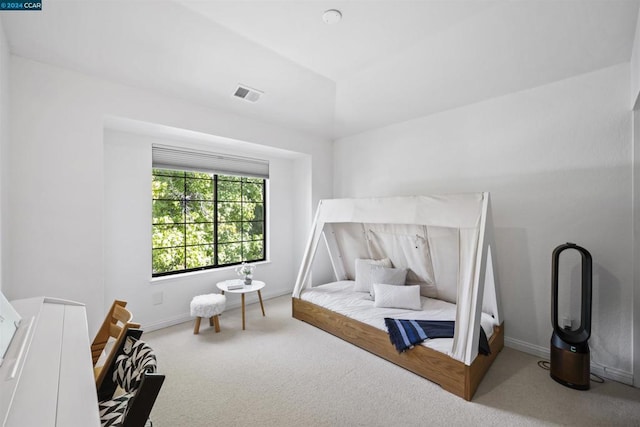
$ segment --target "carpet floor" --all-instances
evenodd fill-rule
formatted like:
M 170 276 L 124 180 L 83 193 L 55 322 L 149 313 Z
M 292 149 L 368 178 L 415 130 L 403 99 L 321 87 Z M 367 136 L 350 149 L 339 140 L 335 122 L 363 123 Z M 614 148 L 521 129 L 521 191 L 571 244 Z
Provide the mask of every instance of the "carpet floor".
M 203 321 L 199 335 L 193 335 L 193 323 L 185 323 L 145 334 L 143 338 L 156 350 L 160 372 L 166 374 L 166 379 L 151 415 L 154 427 L 243 426 L 474 426 L 601 425 L 640 426 L 640 390 L 610 380 L 600 384 L 592 382 L 589 391 L 577 391 L 558 384 L 549 377 L 549 372 L 538 367 L 538 358 L 506 347 L 499 355 L 482 382 L 472 401 L 468 402 L 443 390 L 437 385 L 307 324 L 292 318 L 290 295 L 265 301 L 266 317 L 262 317 L 259 304 L 248 305 L 246 309 L 247 329 L 242 331 L 240 309 L 227 310 L 220 318 L 221 333 L 217 333 Z

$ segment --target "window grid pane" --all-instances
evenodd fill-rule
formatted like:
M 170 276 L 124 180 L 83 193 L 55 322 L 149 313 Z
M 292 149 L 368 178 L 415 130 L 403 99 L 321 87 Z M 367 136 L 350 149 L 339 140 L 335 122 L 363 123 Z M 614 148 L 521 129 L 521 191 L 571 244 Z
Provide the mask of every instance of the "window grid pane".
M 183 171 L 153 169 L 152 201 L 153 205 L 153 240 L 152 245 L 153 277 L 232 265 L 247 261 L 260 261 L 265 259 L 265 180 L 261 179 Z

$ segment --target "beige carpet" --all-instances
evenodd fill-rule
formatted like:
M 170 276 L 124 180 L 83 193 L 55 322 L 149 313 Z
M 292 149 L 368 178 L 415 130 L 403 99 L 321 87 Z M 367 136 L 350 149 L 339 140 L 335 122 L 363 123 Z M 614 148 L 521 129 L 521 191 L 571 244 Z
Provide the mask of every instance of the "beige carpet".
M 462 426 L 589 425 L 640 425 L 640 390 L 611 381 L 600 384 L 592 383 L 590 391 L 576 391 L 557 384 L 537 364 L 538 358 L 507 348 L 502 351 L 484 379 L 472 402 L 467 402 L 443 390 L 438 386 L 316 328 L 291 318 L 290 296 L 265 301 L 266 318 L 262 316 L 258 305 L 247 305 L 247 330 L 241 331 L 240 309 L 228 310 L 221 318 L 221 332 L 216 334 L 204 321 L 199 335 L 192 335 L 193 323 L 186 323 L 142 335 L 157 351 L 160 371 L 168 376 L 151 415 L 155 427 L 195 426 L 395 426 L 458 425 Z

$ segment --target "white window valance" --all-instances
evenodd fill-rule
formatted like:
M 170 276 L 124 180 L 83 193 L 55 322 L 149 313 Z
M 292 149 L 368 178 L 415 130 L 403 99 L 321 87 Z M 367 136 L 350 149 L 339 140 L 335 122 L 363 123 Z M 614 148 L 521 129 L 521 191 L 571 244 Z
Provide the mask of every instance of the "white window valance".
M 269 162 L 265 160 L 247 157 L 235 156 L 204 151 L 154 144 L 152 147 L 152 163 L 154 168 L 182 170 L 205 172 L 226 175 L 235 175 L 260 178 L 265 179 L 269 179 Z

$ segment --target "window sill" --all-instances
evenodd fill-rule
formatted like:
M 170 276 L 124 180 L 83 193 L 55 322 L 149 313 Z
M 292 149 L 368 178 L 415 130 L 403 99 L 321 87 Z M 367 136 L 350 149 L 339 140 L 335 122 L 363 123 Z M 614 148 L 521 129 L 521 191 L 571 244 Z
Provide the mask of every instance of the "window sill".
M 168 283 L 174 281 L 182 281 L 187 280 L 201 276 L 209 276 L 219 274 L 227 275 L 230 273 L 236 276 L 235 269 L 238 265 L 222 267 L 214 269 L 203 270 L 176 274 L 167 276 L 153 277 L 149 280 L 151 285 Z M 270 260 L 256 262 L 251 264 L 257 266 L 271 264 Z

